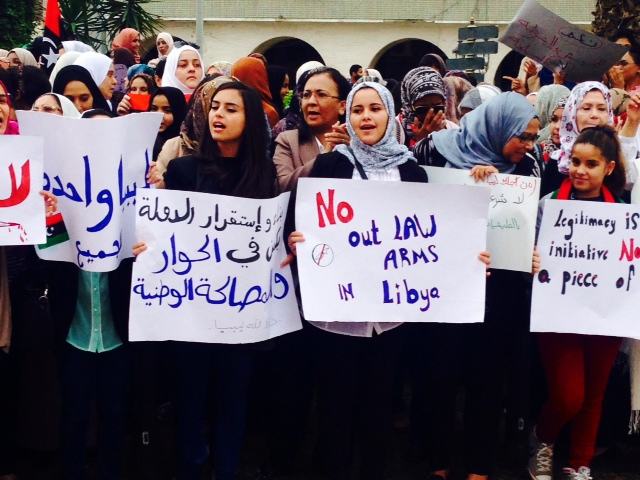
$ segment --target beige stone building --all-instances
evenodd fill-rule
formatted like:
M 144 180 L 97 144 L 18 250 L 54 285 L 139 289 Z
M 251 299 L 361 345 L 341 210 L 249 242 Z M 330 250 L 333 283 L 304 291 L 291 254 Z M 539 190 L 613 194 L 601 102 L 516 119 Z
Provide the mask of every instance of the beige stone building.
M 466 26 L 472 16 L 479 25 L 498 25 L 502 32 L 512 19 L 521 4 L 521 0 L 333 0 L 201 0 L 204 23 L 204 32 L 202 50 L 206 62 L 235 59 L 253 52 L 265 53 L 270 62 L 287 65 L 291 69 L 308 59 L 318 59 L 327 65 L 336 67 L 346 75 L 350 65 L 355 63 L 380 69 L 384 77 L 399 77 L 416 63 L 424 53 L 434 52 L 450 58 L 456 45 L 458 28 Z M 149 4 L 149 10 L 163 16 L 166 31 L 191 42 L 196 40 L 196 0 L 159 0 Z M 540 0 L 543 5 L 571 22 L 589 28 L 596 0 Z M 519 61 L 517 55 L 506 56 L 511 50 L 500 43 L 498 53 L 489 57 L 486 80 L 493 81 L 496 74 L 512 73 L 513 65 Z

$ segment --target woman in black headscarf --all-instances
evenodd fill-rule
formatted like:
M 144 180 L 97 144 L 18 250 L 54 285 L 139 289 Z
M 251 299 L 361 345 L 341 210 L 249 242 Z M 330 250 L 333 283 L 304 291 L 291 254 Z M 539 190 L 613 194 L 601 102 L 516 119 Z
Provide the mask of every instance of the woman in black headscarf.
M 272 103 L 276 109 L 280 118 L 283 118 L 284 114 L 283 95 L 283 89 L 285 93 L 289 91 L 289 77 L 285 68 L 280 66 L 270 65 L 267 68 L 269 87 L 271 93 Z
M 163 117 L 153 151 L 153 160 L 156 160 L 165 142 L 169 139 L 179 136 L 181 125 L 186 115 L 187 110 L 187 106 L 184 95 L 179 89 L 172 87 L 162 87 L 155 92 L 150 100 L 149 111 L 163 113 Z
M 59 71 L 54 82 L 52 91 L 65 96 L 74 104 L 80 113 L 92 109 L 102 109 L 111 112 L 111 109 L 102 94 L 100 90 L 93 80 L 88 70 L 78 65 L 69 65 Z

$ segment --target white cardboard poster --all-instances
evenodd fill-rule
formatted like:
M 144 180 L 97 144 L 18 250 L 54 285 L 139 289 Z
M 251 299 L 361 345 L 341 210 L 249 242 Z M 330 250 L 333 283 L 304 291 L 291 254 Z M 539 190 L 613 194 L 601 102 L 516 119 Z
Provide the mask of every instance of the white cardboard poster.
M 449 184 L 483 186 L 490 188 L 488 213 L 487 248 L 491 255 L 491 268 L 527 272 L 531 272 L 531 259 L 535 241 L 535 232 L 538 209 L 540 186 L 540 178 L 505 174 L 490 174 L 485 181 L 477 182 L 470 176 L 469 171 L 449 168 L 425 167 L 431 184 Z
M 43 183 L 43 142 L 41 138 L 31 137 L 24 135 L 0 135 L 0 190 L 0 245 L 17 245 L 36 244 L 44 242 L 46 238 L 45 221 L 45 204 L 43 198 L 39 193 L 42 189 Z
M 531 330 L 535 332 L 556 332 L 640 338 L 640 323 L 637 319 L 640 294 L 640 208 L 636 205 L 560 200 L 546 200 L 538 241 L 541 258 L 541 270 L 534 278 L 531 318 Z
M 147 187 L 146 174 L 152 158 L 152 151 L 162 116 L 156 113 L 142 113 L 111 119 L 73 119 L 39 112 L 19 111 L 18 116 L 22 134 L 42 137 L 46 146 L 44 154 L 44 189 L 57 196 L 60 215 L 48 220 L 48 241 L 36 250 L 42 259 L 72 262 L 84 270 L 102 272 L 114 270 L 122 259 L 132 256 L 135 198 L 137 189 Z
M 471 323 L 483 321 L 485 296 L 485 265 L 478 260 L 479 253 L 485 250 L 489 189 L 401 182 L 357 181 L 342 179 L 320 179 L 300 178 L 298 185 L 296 211 L 296 229 L 304 234 L 305 240 L 296 247 L 304 315 L 307 320 L 349 322 L 426 322 Z
M 151 189 L 138 191 L 137 206 L 137 239 L 146 242 L 148 250 L 139 255 L 134 264 L 130 310 L 130 340 L 172 340 L 211 343 L 249 343 L 261 341 L 300 329 L 301 323 L 290 267 L 279 268 L 286 255 L 283 238 L 283 230 L 289 196 L 288 191 L 273 199 L 259 200 L 190 192 Z

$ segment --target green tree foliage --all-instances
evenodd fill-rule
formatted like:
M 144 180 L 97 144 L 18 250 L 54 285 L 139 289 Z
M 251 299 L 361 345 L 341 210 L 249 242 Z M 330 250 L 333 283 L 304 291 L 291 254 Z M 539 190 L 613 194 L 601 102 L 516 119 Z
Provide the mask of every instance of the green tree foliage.
M 144 5 L 154 0 L 59 0 L 62 14 L 77 39 L 91 45 L 98 50 L 102 46 L 109 47 L 112 40 L 121 29 L 128 27 L 138 30 L 142 37 L 153 35 L 159 28 L 161 24 L 159 17 L 148 12 L 144 9 Z
M 0 48 L 9 49 L 21 46 L 29 43 L 34 35 L 34 31 L 38 25 L 42 17 L 42 2 L 37 0 L 0 0 Z
M 608 38 L 622 28 L 629 29 L 637 34 L 640 40 L 640 1 L 636 0 L 598 0 L 594 14 L 594 20 L 592 24 L 593 30 L 597 35 Z

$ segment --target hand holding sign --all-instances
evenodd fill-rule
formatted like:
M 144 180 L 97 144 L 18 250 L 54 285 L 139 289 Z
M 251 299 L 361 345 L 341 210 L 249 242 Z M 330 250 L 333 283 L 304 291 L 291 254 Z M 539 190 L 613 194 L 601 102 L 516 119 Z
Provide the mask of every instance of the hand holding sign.
M 542 6 L 534 0 L 526 0 L 518 12 L 500 41 L 514 50 L 540 63 L 553 72 L 565 71 L 567 80 L 577 82 L 592 80 L 600 81 L 605 73 L 624 55 L 626 48 L 578 28 Z

